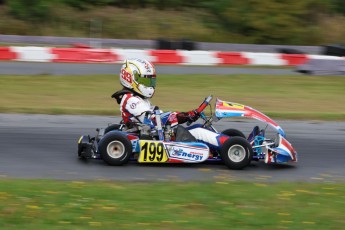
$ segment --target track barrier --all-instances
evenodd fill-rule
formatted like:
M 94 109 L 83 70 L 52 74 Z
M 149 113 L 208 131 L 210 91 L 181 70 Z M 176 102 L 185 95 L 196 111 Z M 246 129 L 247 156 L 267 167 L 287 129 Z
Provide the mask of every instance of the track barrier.
M 46 62 L 63 62 L 86 63 L 121 63 L 124 59 L 131 58 L 139 58 L 146 59 L 157 64 L 186 65 L 205 65 L 209 66 L 228 65 L 251 65 L 284 66 L 296 66 L 304 64 L 313 59 L 324 60 L 345 60 L 345 57 L 339 57 L 324 55 L 292 54 L 270 53 L 240 52 L 207 51 L 193 50 L 172 50 L 128 49 L 96 49 L 85 47 L 62 48 L 46 47 L 27 47 L 13 46 L 11 47 L 0 47 L 0 60 L 13 61 Z

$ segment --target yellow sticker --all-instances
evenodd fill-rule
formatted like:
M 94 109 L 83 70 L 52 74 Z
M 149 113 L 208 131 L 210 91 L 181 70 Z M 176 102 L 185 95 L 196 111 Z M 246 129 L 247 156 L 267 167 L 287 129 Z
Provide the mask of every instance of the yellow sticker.
M 164 145 L 162 141 L 154 141 L 140 140 L 140 153 L 138 161 L 140 163 L 148 163 L 155 162 L 160 163 L 167 162 L 168 158 Z
M 233 108 L 240 109 L 244 109 L 244 105 L 235 103 L 223 102 L 223 106 L 232 107 Z

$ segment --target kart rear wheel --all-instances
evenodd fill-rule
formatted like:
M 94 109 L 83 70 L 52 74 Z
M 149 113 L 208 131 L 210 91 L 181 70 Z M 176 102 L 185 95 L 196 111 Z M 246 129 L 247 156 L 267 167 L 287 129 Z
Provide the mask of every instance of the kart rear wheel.
M 221 152 L 221 157 L 223 161 L 228 168 L 238 170 L 238 169 L 242 169 L 249 165 L 253 156 L 253 151 L 250 144 L 245 138 L 237 136 L 238 137 L 232 137 L 225 142 L 222 147 Z
M 109 126 L 105 128 L 104 134 L 105 134 L 111 131 L 119 130 L 121 126 L 121 124 L 111 124 L 113 125 L 109 125 Z
M 128 162 L 130 157 L 132 153 L 132 145 L 131 143 L 125 135 L 119 133 L 115 133 L 113 134 L 105 137 L 100 144 L 99 148 L 100 150 L 101 157 L 107 164 L 115 166 L 119 166 L 124 164 Z
M 222 130 L 222 134 L 223 134 L 233 137 L 237 136 L 241 137 L 246 138 L 244 134 L 240 130 L 234 129 L 227 129 L 223 131 Z

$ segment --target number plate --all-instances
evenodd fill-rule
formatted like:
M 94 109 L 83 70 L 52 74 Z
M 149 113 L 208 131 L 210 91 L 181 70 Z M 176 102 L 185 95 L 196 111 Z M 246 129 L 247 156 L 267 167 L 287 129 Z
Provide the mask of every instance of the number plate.
M 140 163 L 148 163 L 155 162 L 160 163 L 167 162 L 168 158 L 163 142 L 159 141 L 152 141 L 140 140 L 140 153 L 138 161 Z

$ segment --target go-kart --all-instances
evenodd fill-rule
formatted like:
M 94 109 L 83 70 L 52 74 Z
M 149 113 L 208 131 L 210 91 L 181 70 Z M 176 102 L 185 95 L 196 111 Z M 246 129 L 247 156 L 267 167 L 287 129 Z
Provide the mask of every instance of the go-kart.
M 129 128 L 121 122 L 118 124 L 112 124 L 105 128 L 97 129 L 97 133 L 95 137 L 91 137 L 86 135 L 81 136 L 78 142 L 78 154 L 79 158 L 90 159 L 103 159 L 107 164 L 117 166 L 122 165 L 131 160 L 135 160 L 140 163 L 200 163 L 206 161 L 222 161 L 229 169 L 242 169 L 249 165 L 252 160 L 258 161 L 262 159 L 266 163 L 276 163 L 297 162 L 297 153 L 290 143 L 286 139 L 284 131 L 277 123 L 267 116 L 251 107 L 218 99 L 216 101 L 215 112 L 212 116 L 212 107 L 211 110 L 211 116 L 205 116 L 204 109 L 211 104 L 212 96 L 207 96 L 196 111 L 204 123 L 184 126 L 177 124 L 176 114 L 172 112 L 167 112 L 163 113 L 159 110 L 154 111 L 155 115 L 147 114 L 144 122 L 135 124 L 134 128 Z M 240 130 L 230 128 L 218 133 L 212 124 L 223 118 L 238 117 L 238 116 L 254 118 L 266 123 L 272 127 L 276 132 L 275 138 L 269 139 L 265 137 L 265 130 L 255 126 L 247 138 Z M 197 138 L 197 133 L 206 133 L 208 137 L 206 142 Z

